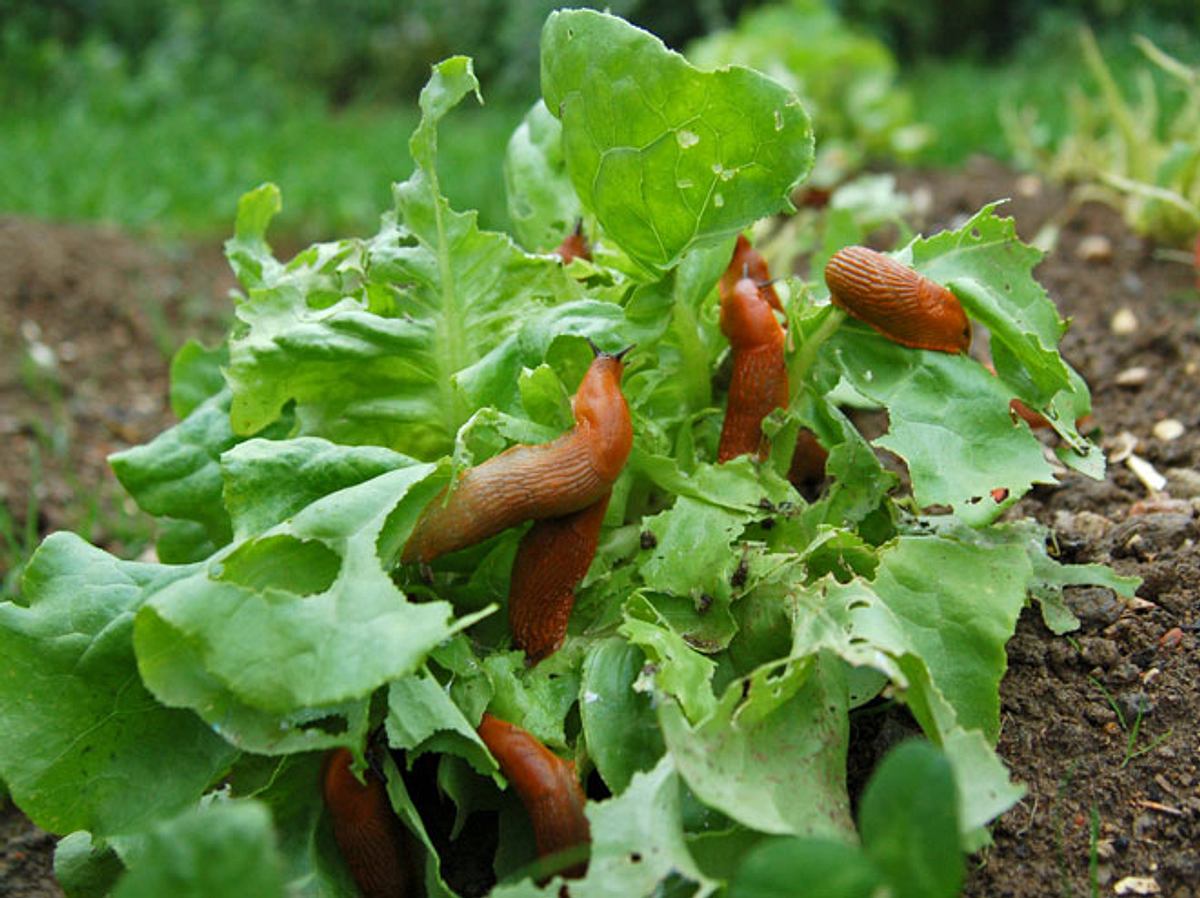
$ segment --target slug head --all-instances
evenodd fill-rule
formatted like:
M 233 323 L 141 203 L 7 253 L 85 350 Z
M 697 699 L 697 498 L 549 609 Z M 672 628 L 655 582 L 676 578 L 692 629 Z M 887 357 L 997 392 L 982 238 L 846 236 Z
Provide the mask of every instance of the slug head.
M 624 465 L 632 446 L 632 427 L 629 409 L 620 385 L 623 368 L 622 358 L 628 349 L 617 355 L 599 352 L 585 375 L 573 399 L 573 409 L 577 427 L 586 433 L 597 473 L 606 480 L 615 480 Z
M 752 348 L 772 344 L 783 339 L 782 329 L 758 284 L 752 277 L 743 277 L 737 281 L 732 292 L 723 296 L 720 309 L 720 328 L 735 349 Z

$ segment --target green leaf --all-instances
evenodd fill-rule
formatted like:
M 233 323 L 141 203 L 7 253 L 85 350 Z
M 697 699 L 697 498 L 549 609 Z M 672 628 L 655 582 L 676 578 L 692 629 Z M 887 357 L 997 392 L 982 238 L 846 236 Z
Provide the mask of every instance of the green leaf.
M 628 788 L 621 794 L 606 801 L 587 804 L 592 837 L 591 852 L 586 878 L 570 882 L 570 894 L 576 898 L 621 898 L 656 894 L 656 889 L 668 876 L 681 877 L 694 885 L 688 893 L 698 898 L 711 894 L 717 885 L 700 872 L 688 851 L 684 838 L 680 799 L 680 782 L 669 757 L 664 756 L 650 772 L 635 774 Z M 555 880 L 539 888 L 528 882 L 498 886 L 490 893 L 493 898 L 520 898 L 558 895 L 561 882 Z
M 593 645 L 584 661 L 580 697 L 580 711 L 589 754 L 601 776 L 614 795 L 621 795 L 637 772 L 650 770 L 663 753 L 664 748 L 650 696 L 636 691 L 634 685 L 645 664 L 645 657 L 637 647 L 618 638 L 608 638 Z
M 727 688 L 713 712 L 696 726 L 690 726 L 678 704 L 668 694 L 659 696 L 658 711 L 665 741 L 682 777 L 703 802 L 748 827 L 767 833 L 845 837 L 853 831 L 845 782 L 848 721 L 846 685 L 840 660 L 826 654 L 804 662 L 767 665 Z
M 569 642 L 566 646 L 532 668 L 526 667 L 524 653 L 520 651 L 493 653 L 484 659 L 482 666 L 492 686 L 493 694 L 489 708 L 495 716 L 525 729 L 545 744 L 560 748 L 568 747 L 564 726 L 568 712 L 578 699 L 580 681 L 578 647 Z
M 640 594 L 635 594 L 624 607 L 624 620 L 618 632 L 633 644 L 641 648 L 651 664 L 649 682 L 646 687 L 669 694 L 680 702 L 684 713 L 690 720 L 697 721 L 708 717 L 716 706 L 711 684 L 716 665 L 713 661 L 696 651 L 671 627 L 648 599 Z
M 208 676 L 241 703 L 276 716 L 363 699 L 381 685 L 416 670 L 433 647 L 470 620 L 452 622 L 447 602 L 412 603 L 397 589 L 386 572 L 422 510 L 444 482 L 432 465 L 416 465 L 396 470 L 326 496 L 260 536 L 234 543 L 189 575 L 154 593 L 139 614 L 134 634 L 142 677 L 162 701 L 193 706 L 197 696 L 176 690 L 180 681 Z M 183 641 L 192 649 L 186 656 L 176 651 Z
M 861 803 L 859 823 L 865 853 L 882 871 L 896 898 L 956 898 L 964 878 L 964 863 L 959 847 L 955 786 L 950 765 L 939 751 L 925 743 L 913 741 L 903 744 L 890 752 L 873 775 L 864 792 Z
M 431 752 L 462 757 L 480 774 L 486 776 L 497 772 L 497 765 L 470 721 L 466 718 L 447 692 L 426 670 L 394 681 L 389 685 L 386 724 L 389 743 L 392 747 L 406 750 L 409 768 L 420 755 Z
M 554 257 L 525 255 L 506 235 L 480 230 L 475 212 L 455 213 L 441 193 L 436 166 L 437 128 L 443 116 L 477 86 L 468 60 L 458 56 L 437 65 L 421 97 L 422 119 L 409 144 L 416 168 L 408 180 L 395 186 L 396 213 L 374 238 L 315 246 L 253 289 L 236 310 L 240 322 L 231 341 L 228 377 L 234 393 L 230 420 L 236 433 L 249 434 L 276 418 L 288 400 L 295 400 L 300 433 L 348 443 L 377 443 L 427 461 L 448 452 L 457 431 L 479 405 L 498 403 L 505 390 L 515 403 L 518 366 L 531 360 L 511 351 L 486 370 L 473 369 L 544 307 L 579 297 L 580 289 Z
M 239 441 L 229 426 L 229 392 L 224 391 L 202 402 L 185 420 L 160 434 L 148 444 L 131 448 L 111 455 L 109 461 L 117 478 L 142 509 L 153 515 L 164 515 L 202 524 L 210 538 L 219 546 L 229 541 L 231 533 L 229 518 L 221 502 L 220 455 Z
M 729 887 L 729 898 L 873 898 L 880 883 L 879 873 L 857 846 L 827 839 L 780 837 L 764 841 L 745 856 Z
M 651 272 L 673 267 L 689 247 L 732 235 L 758 219 L 789 208 L 788 193 L 808 172 L 812 163 L 812 132 L 809 119 L 794 94 L 759 73 L 738 66 L 703 73 L 666 48 L 657 38 L 615 17 L 587 10 L 552 12 L 542 32 L 542 86 L 546 107 L 563 122 L 562 144 L 568 173 L 584 206 L 595 214 L 604 230 L 633 260 Z
M 260 533 L 283 521 L 324 496 L 358 484 L 387 472 L 414 464 L 411 458 L 384 448 L 371 446 L 357 447 L 339 445 L 319 438 L 300 438 L 291 440 L 249 440 L 230 449 L 220 457 L 224 502 L 231 516 L 235 538 L 242 539 Z
M 893 451 L 907 462 L 917 503 L 923 506 L 943 504 L 952 506 L 959 517 L 977 526 L 990 522 L 1004 509 L 990 496 L 991 489 L 1006 488 L 1014 496 L 1023 495 L 1034 482 L 1053 482 L 1053 470 L 1043 457 L 1041 445 L 1024 424 L 1015 425 L 1007 409 L 1011 395 L 975 361 L 965 356 L 905 348 L 864 327 L 846 324 L 830 340 L 826 347 L 844 378 L 864 396 L 888 408 L 889 431 L 872 444 Z
M 528 250 L 544 252 L 553 251 L 573 229 L 582 212 L 582 207 L 567 174 L 562 148 L 562 126 L 539 99 L 531 108 L 509 140 L 503 167 L 509 216 L 519 240 Z
M 191 714 L 161 707 L 144 689 L 138 677 L 131 640 L 133 617 L 145 595 L 189 573 L 190 569 L 120 561 L 66 533 L 49 536 L 34 555 L 24 573 L 22 591 L 29 607 L 0 602 L 0 700 L 4 737 L 0 742 L 0 774 L 20 807 L 42 828 L 61 834 L 86 829 L 98 837 L 134 831 L 191 805 L 233 759 L 235 751 Z
M 79 831 L 68 835 L 58 841 L 54 854 L 54 876 L 67 898 L 103 898 L 108 895 L 125 869 L 120 859 L 110 845 L 97 846 L 90 833 Z
M 187 417 L 206 400 L 220 393 L 226 385 L 220 368 L 228 363 L 228 348 L 224 343 L 211 351 L 195 339 L 189 339 L 173 356 L 170 369 L 170 399 L 172 411 L 181 420 Z
M 268 182 L 243 195 L 238 204 L 234 238 L 226 241 L 225 251 L 236 276 L 248 288 L 256 287 L 266 279 L 276 276 L 281 266 L 274 258 L 265 239 L 265 234 L 270 222 L 282 209 L 281 193 L 276 185 Z
M 262 804 L 252 801 L 217 801 L 207 806 L 191 810 L 148 831 L 143 849 L 113 894 L 115 898 L 161 898 L 166 895 L 182 898 L 226 898 L 231 895 L 252 895 L 263 898 L 284 897 L 284 884 L 269 813 Z

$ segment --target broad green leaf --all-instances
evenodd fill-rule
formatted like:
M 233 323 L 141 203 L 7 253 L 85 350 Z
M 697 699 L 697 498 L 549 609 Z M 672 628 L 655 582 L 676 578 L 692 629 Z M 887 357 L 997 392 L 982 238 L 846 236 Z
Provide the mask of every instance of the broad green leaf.
M 284 897 L 284 882 L 269 813 L 263 805 L 254 801 L 216 801 L 209 805 L 193 809 L 150 830 L 143 849 L 114 892 L 114 898 L 160 898 L 167 895 L 180 898 L 226 898 L 231 895 L 253 895 L 257 898 Z
M 388 708 L 386 722 L 389 743 L 392 747 L 406 750 L 409 767 L 422 754 L 434 752 L 462 757 L 481 775 L 490 775 L 497 770 L 496 763 L 477 734 L 474 726 L 464 715 L 441 684 L 427 670 L 393 681 L 388 688 Z
M 118 479 L 142 509 L 152 514 L 194 521 L 204 526 L 209 537 L 219 546 L 228 542 L 231 532 L 229 517 L 221 502 L 220 455 L 240 440 L 229 427 L 229 392 L 225 390 L 199 404 L 185 420 L 160 434 L 149 443 L 116 453 L 108 459 Z
M 637 647 L 618 638 L 609 638 L 596 643 L 586 656 L 583 667 L 580 700 L 580 711 L 589 753 L 606 784 L 615 795 L 622 794 L 636 772 L 652 769 L 664 748 L 650 696 L 636 691 L 634 685 L 645 663 L 645 657 Z
M 54 850 L 54 876 L 67 898 L 103 898 L 111 893 L 113 887 L 125 869 L 120 859 L 110 845 L 98 846 L 89 832 L 79 831 L 70 834 L 59 840 Z
M 411 603 L 395 586 L 386 572 L 423 508 L 444 482 L 432 465 L 412 465 L 330 494 L 259 536 L 235 543 L 189 575 L 153 593 L 140 613 L 134 635 L 143 679 L 162 701 L 192 703 L 196 696 L 175 691 L 180 681 L 210 677 L 242 704 L 279 716 L 365 698 L 380 685 L 414 671 L 433 647 L 470 620 L 450 621 L 450 606 L 443 602 Z M 186 657 L 172 650 L 182 639 L 193 649 Z
M 741 230 L 758 219 L 789 208 L 788 191 L 806 175 L 812 164 L 812 132 L 809 119 L 794 94 L 759 73 L 735 66 L 708 73 L 697 70 L 653 36 L 612 16 L 587 10 L 552 12 L 542 32 L 542 89 L 546 107 L 563 122 L 562 144 L 567 170 L 583 205 L 596 215 L 605 232 L 636 262 L 651 272 L 671 268 L 693 244 L 711 242 Z
M 729 898 L 873 898 L 880 884 L 880 874 L 857 846 L 829 839 L 780 837 L 764 841 L 746 855 L 729 886 Z
M 249 289 L 258 286 L 265 280 L 277 276 L 281 267 L 274 258 L 265 237 L 270 221 L 282 210 L 282 200 L 279 188 L 274 183 L 265 183 L 240 197 L 238 205 L 234 237 L 225 243 L 225 253 L 238 279 Z
M 860 806 L 859 823 L 864 852 L 882 872 L 896 898 L 956 898 L 964 878 L 964 867 L 959 845 L 955 786 L 950 763 L 934 748 L 917 740 L 900 745 L 888 754 L 873 775 L 864 792 Z
M 579 288 L 554 257 L 525 255 L 506 235 L 480 230 L 474 212 L 455 213 L 441 193 L 436 166 L 438 124 L 446 113 L 478 86 L 467 59 L 457 56 L 437 65 L 421 97 L 422 120 L 409 145 L 417 167 L 409 179 L 395 187 L 396 212 L 375 238 L 315 246 L 260 285 L 236 309 L 240 323 L 231 342 L 227 376 L 235 394 L 230 417 L 236 433 L 250 433 L 276 418 L 287 401 L 295 400 L 300 433 L 351 443 L 378 443 L 425 460 L 447 453 L 457 430 L 480 404 L 495 404 L 496 392 L 507 390 L 514 402 L 516 375 L 525 359 L 510 353 L 502 364 L 459 380 L 541 309 L 579 296 Z
M 693 884 L 686 892 L 696 898 L 703 898 L 713 892 L 717 884 L 702 874 L 689 853 L 684 839 L 680 800 L 681 784 L 669 757 L 664 756 L 652 771 L 635 774 L 627 789 L 621 794 L 606 801 L 588 804 L 586 812 L 591 825 L 592 845 L 586 878 L 570 882 L 570 894 L 576 898 L 625 898 L 654 894 L 668 876 L 680 877 Z M 527 898 L 558 895 L 561 882 L 557 879 L 539 888 L 528 882 L 498 886 L 490 893 L 493 898 Z
M 848 735 L 847 691 L 840 661 L 830 655 L 821 655 L 807 662 L 768 665 L 728 687 L 711 715 L 692 727 L 671 695 L 660 693 L 657 705 L 667 749 L 685 781 L 702 801 L 748 827 L 767 833 L 845 837 L 853 831 L 845 782 Z
M 144 689 L 138 676 L 131 639 L 133 617 L 145 595 L 189 573 L 190 569 L 119 561 L 68 533 L 49 536 L 34 555 L 24 573 L 22 592 L 29 606 L 0 603 L 0 701 L 4 738 L 0 740 L 0 774 L 18 805 L 41 827 L 57 834 L 86 829 L 98 837 L 133 831 L 175 814 L 197 800 L 233 759 L 235 751 L 190 713 L 164 708 Z
M 887 407 L 890 430 L 873 444 L 892 451 L 907 462 L 916 500 L 922 506 L 950 504 L 958 516 L 975 525 L 987 524 L 1002 511 L 989 492 L 1002 487 L 1020 497 L 1035 483 L 1053 482 L 1053 470 L 1043 457 L 1041 445 L 1024 424 L 1014 424 L 1007 405 L 1011 397 L 1002 384 L 972 359 L 959 355 L 905 348 L 862 326 L 846 324 L 827 344 L 828 354 L 847 381 L 864 396 Z
M 248 440 L 223 453 L 220 458 L 224 503 L 232 520 L 235 538 L 242 539 L 260 533 L 286 519 L 320 498 L 390 471 L 413 464 L 413 459 L 385 448 L 370 446 L 356 447 L 339 445 L 319 438 L 298 438 L 291 440 Z
M 211 351 L 195 339 L 189 339 L 172 357 L 170 372 L 170 399 L 172 411 L 181 420 L 187 417 L 206 400 L 220 393 L 226 387 L 221 367 L 228 363 L 228 347 L 224 344 Z
M 567 174 L 562 148 L 562 126 L 539 99 L 531 108 L 509 140 L 504 161 L 504 176 L 508 212 L 518 238 L 529 251 L 552 252 L 574 228 L 582 213 L 582 207 Z
M 748 521 L 748 516 L 682 495 L 672 509 L 642 520 L 644 529 L 654 534 L 657 544 L 641 565 L 641 575 L 648 588 L 687 597 L 697 597 L 702 594 L 728 601 L 731 591 L 729 580 L 741 558 L 730 547 Z M 705 564 L 697 564 L 697 559 L 704 559 Z

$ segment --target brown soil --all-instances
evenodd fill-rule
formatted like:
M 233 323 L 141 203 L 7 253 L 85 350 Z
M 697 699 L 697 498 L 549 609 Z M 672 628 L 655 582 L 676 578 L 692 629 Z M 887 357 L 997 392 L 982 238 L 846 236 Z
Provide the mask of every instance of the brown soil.
M 1029 795 L 994 825 L 994 846 L 974 858 L 965 895 L 975 898 L 1032 898 L 1093 895 L 1110 895 L 1126 876 L 1150 877 L 1167 898 L 1200 897 L 1200 779 L 1196 718 L 1200 713 L 1200 555 L 1196 547 L 1200 490 L 1200 340 L 1196 326 L 1200 303 L 1186 266 L 1161 261 L 1106 208 L 1088 204 L 1067 217 L 1057 247 L 1036 273 L 1072 323 L 1063 351 L 1093 387 L 1096 421 L 1111 452 L 1120 433 L 1131 433 L 1135 452 L 1169 477 L 1168 491 L 1148 505 L 1149 492 L 1125 464 L 1113 464 L 1103 483 L 1068 475 L 1060 487 L 1038 489 L 1013 511 L 1053 526 L 1064 561 L 1101 561 L 1145 581 L 1132 608 L 1105 590 L 1073 590 L 1068 598 L 1085 622 L 1070 640 L 1051 636 L 1035 612 L 1024 614 L 1009 648 L 1009 672 L 1002 685 L 1003 729 L 998 749 Z M 171 421 L 166 401 L 166 350 L 189 334 L 218 335 L 229 303 L 215 300 L 232 284 L 215 247 L 163 253 L 111 232 L 0 219 L 0 340 L 13 350 L 0 353 L 0 436 L 5 447 L 0 496 L 17 522 L 23 520 L 31 482 L 35 487 L 38 532 L 73 527 L 113 551 L 136 551 L 149 526 L 123 502 L 103 460 L 108 453 L 152 436 Z M 1026 241 L 1066 206 L 1064 193 L 983 162 L 957 173 L 907 174 L 901 184 L 929 191 L 929 211 L 918 226 L 926 232 L 958 223 L 985 202 L 1005 195 Z M 0 895 L 60 895 L 49 873 L 50 843 L 10 808 L 0 813 Z M 35 340 L 55 352 L 58 375 L 31 366 L 30 348 Z M 1180 421 L 1184 434 L 1170 441 L 1153 435 L 1154 425 L 1166 417 Z M 1087 261 L 1079 245 L 1088 236 L 1106 237 L 1108 250 Z M 1136 330 L 1115 335 L 1111 319 L 1123 307 L 1134 314 Z M 1140 380 L 1129 369 L 1148 368 L 1146 379 Z

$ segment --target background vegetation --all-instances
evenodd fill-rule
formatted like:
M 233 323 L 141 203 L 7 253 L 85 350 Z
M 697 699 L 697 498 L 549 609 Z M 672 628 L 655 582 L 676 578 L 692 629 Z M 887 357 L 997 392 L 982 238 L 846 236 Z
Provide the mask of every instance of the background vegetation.
M 99 219 L 162 235 L 224 236 L 242 191 L 268 178 L 280 183 L 288 200 L 279 228 L 299 241 L 372 230 L 379 209 L 389 206 L 388 185 L 411 171 L 405 140 L 415 122 L 415 94 L 433 61 L 455 52 L 473 56 L 487 105 L 461 113 L 455 133 L 471 135 L 441 149 L 448 194 L 457 207 L 479 207 L 484 225 L 506 227 L 499 168 L 472 164 L 475 157 L 493 160 L 537 92 L 537 34 L 547 12 L 562 3 L 494 0 L 347 0 L 333 14 L 317 0 L 109 0 L 69 0 L 51 5 L 35 0 L 0 1 L 0 211 L 60 219 Z M 1128 86 L 1143 59 L 1128 37 L 1141 32 L 1186 61 L 1200 60 L 1200 6 L 1190 0 L 1058 0 L 1052 4 L 1030 0 L 909 3 L 898 0 L 842 0 L 828 4 L 849 34 L 874 37 L 898 61 L 893 74 L 908 93 L 903 112 L 936 136 L 905 152 L 908 162 L 952 166 L 974 151 L 1012 157 L 999 116 L 1016 105 L 1036 110 L 1040 140 L 1051 144 L 1067 129 L 1061 86 L 1082 80 L 1083 67 L 1073 35 L 1080 21 L 1091 22 L 1119 83 Z M 658 34 L 679 50 L 706 34 L 731 26 L 763 3 L 741 0 L 695 0 L 681 4 L 615 0 L 603 5 Z M 797 9 L 822 7 L 818 0 L 794 0 Z

